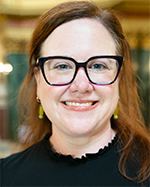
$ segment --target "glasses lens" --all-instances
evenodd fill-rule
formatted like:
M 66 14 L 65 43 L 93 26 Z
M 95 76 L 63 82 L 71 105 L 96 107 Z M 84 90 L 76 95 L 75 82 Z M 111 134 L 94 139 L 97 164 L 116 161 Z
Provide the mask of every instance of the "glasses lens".
M 71 61 L 67 59 L 61 59 L 57 58 L 59 59 L 53 59 L 47 60 L 44 64 L 44 68 L 45 76 L 48 82 L 52 84 L 65 84 L 69 83 L 72 79 L 74 75 L 75 69 L 75 64 Z
M 119 66 L 118 62 L 114 59 L 108 58 L 96 58 L 96 59 L 89 61 L 87 68 L 87 70 L 89 77 L 90 78 L 92 82 L 99 84 L 104 84 L 111 83 L 115 78 L 117 74 L 118 70 L 118 66 Z

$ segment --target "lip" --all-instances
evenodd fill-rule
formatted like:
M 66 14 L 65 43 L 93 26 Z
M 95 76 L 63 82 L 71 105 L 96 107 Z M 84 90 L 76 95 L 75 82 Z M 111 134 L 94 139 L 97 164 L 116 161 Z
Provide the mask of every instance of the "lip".
M 97 107 L 98 103 L 98 101 L 92 100 L 79 100 L 81 101 L 77 100 L 69 100 L 61 102 L 62 106 L 66 109 L 68 110 L 79 111 L 80 112 L 92 110 Z M 80 103 L 80 104 L 87 103 L 91 103 L 89 102 L 95 103 L 93 105 L 89 106 L 69 106 L 65 104 L 65 102 Z

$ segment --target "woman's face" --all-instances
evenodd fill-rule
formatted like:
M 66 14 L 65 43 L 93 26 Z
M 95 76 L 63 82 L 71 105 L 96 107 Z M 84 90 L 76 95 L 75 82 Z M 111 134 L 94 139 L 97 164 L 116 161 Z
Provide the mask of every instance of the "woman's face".
M 52 123 L 52 132 L 58 132 L 72 136 L 89 136 L 93 134 L 99 133 L 103 133 L 107 128 L 110 128 L 110 119 L 117 105 L 118 101 L 118 78 L 113 85 L 101 86 L 93 85 L 88 79 L 83 68 L 79 68 L 78 72 L 74 81 L 70 85 L 64 86 L 51 86 L 46 83 L 42 75 L 41 71 L 35 73 L 37 84 L 37 95 L 40 99 L 45 113 L 49 119 Z M 41 57 L 52 56 L 65 56 L 74 58 L 78 62 L 83 62 L 93 56 L 108 55 L 116 55 L 115 43 L 113 39 L 109 33 L 102 24 L 94 20 L 85 18 L 71 21 L 67 23 L 61 25 L 54 30 L 49 36 L 43 44 L 41 53 L 42 53 Z M 69 101 L 69 105 L 64 104 Z M 92 103 L 95 102 L 94 106 Z

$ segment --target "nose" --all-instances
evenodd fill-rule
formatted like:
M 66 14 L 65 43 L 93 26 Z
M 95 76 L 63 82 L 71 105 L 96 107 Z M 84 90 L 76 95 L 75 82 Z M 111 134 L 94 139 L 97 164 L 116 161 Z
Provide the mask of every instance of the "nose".
M 70 87 L 70 91 L 73 92 L 78 92 L 79 94 L 83 94 L 89 92 L 89 93 L 92 92 L 93 88 L 93 86 L 89 81 L 87 76 L 83 67 L 80 67 L 78 70 L 78 71 L 74 80 L 71 84 Z

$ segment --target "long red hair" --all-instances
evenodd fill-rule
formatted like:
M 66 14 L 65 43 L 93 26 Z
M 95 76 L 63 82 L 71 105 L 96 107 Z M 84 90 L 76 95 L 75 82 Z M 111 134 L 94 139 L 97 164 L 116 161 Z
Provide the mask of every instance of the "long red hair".
M 48 11 L 39 18 L 32 36 L 30 47 L 29 71 L 20 89 L 19 98 L 20 124 L 27 127 L 22 136 L 24 140 L 24 145 L 28 146 L 35 143 L 39 141 L 49 132 L 51 132 L 51 123 L 49 119 L 45 115 L 42 120 L 38 118 L 38 113 L 39 105 L 36 100 L 36 83 L 34 75 L 34 71 L 35 63 L 37 59 L 40 55 L 42 44 L 55 28 L 62 24 L 72 20 L 83 18 L 87 18 L 94 19 L 100 22 L 109 31 L 113 38 L 115 42 L 116 46 L 116 51 L 117 55 L 121 55 L 124 59 L 123 66 L 121 72 L 120 87 L 119 116 L 118 120 L 111 119 L 112 128 L 116 130 L 118 135 L 118 139 L 120 143 L 120 160 L 118 164 L 120 172 L 126 177 L 131 180 L 137 180 L 141 182 L 145 181 L 148 177 L 150 173 L 150 163 L 149 154 L 150 150 L 149 145 L 150 145 L 149 134 L 144 123 L 142 115 L 140 110 L 139 103 L 140 102 L 137 90 L 137 87 L 132 67 L 131 57 L 129 44 L 125 38 L 119 21 L 117 17 L 113 11 L 105 9 L 101 9 L 95 5 L 89 2 L 83 1 L 77 1 L 75 2 L 68 2 L 60 4 L 53 8 Z M 128 159 L 133 162 L 133 166 L 138 161 L 139 166 L 139 170 L 137 172 L 137 178 L 131 178 L 131 176 L 127 174 L 126 167 L 126 163 Z M 134 156 L 135 152 L 139 155 Z M 138 160 L 136 159 L 138 156 Z

